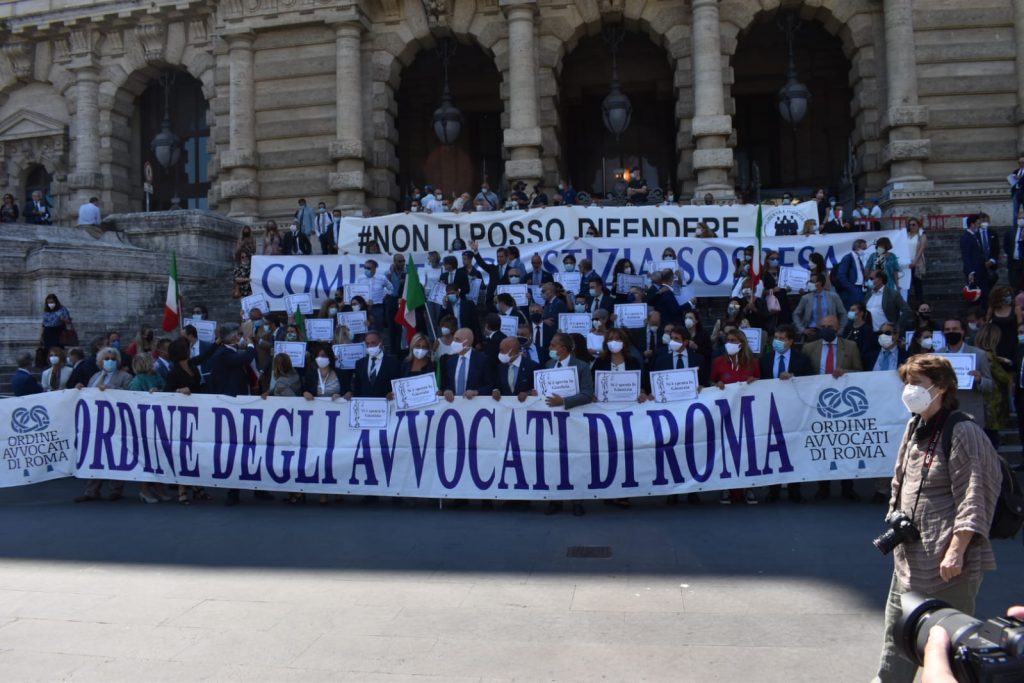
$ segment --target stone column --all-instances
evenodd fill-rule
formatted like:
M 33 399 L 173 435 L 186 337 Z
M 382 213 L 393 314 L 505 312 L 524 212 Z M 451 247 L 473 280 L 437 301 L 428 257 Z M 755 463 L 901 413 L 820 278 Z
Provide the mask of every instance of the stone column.
M 728 146 L 728 139 L 732 131 L 731 117 L 725 114 L 722 69 L 719 0 L 693 0 L 692 16 L 693 48 L 692 52 L 693 70 L 694 117 L 692 123 L 692 132 L 696 148 L 693 154 L 693 167 L 697 175 L 696 196 L 710 192 L 718 199 L 732 198 L 735 194 L 728 175 L 733 166 L 733 152 Z
M 334 25 L 336 36 L 336 140 L 330 144 L 331 157 L 336 163 L 336 172 L 329 174 L 330 189 L 336 193 L 336 205 L 343 213 L 350 214 L 363 209 L 366 204 L 366 185 L 363 140 L 361 37 L 364 27 L 360 22 L 347 21 Z
M 227 35 L 229 67 L 229 149 L 221 154 L 220 163 L 221 169 L 229 172 L 230 177 L 221 182 L 221 199 L 230 203 L 228 216 L 252 223 L 258 215 L 259 188 L 257 178 L 257 160 L 255 136 L 254 64 L 253 45 L 256 36 L 250 32 Z
M 1016 121 L 1018 130 L 1016 155 L 1024 152 L 1024 0 L 1013 0 L 1015 41 L 1016 45 L 1016 76 L 1017 100 Z
M 68 178 L 70 188 L 74 191 L 71 209 L 77 210 L 77 206 L 87 201 L 91 197 L 101 195 L 102 177 L 100 173 L 99 108 L 99 77 L 98 70 L 91 62 L 87 64 L 73 67 L 75 78 L 75 114 L 72 124 L 72 133 L 75 150 L 73 164 L 74 171 Z
M 536 0 L 500 0 L 508 21 L 509 84 L 509 128 L 504 131 L 504 144 L 511 154 L 505 166 L 506 177 L 510 184 L 520 180 L 532 184 L 540 180 L 543 174 L 543 165 L 540 157 L 541 143 L 541 131 L 538 125 L 539 104 L 537 90 L 538 69 L 535 49 L 535 17 L 537 10 Z
M 933 183 L 925 178 L 922 162 L 930 156 L 930 141 L 922 135 L 928 120 L 927 108 L 918 104 L 917 77 L 912 0 L 884 0 L 884 23 L 886 50 L 887 110 L 883 120 L 883 129 L 888 130 L 888 143 L 883 150 L 883 163 L 890 165 L 890 176 L 886 188 L 891 192 L 909 192 L 933 189 Z

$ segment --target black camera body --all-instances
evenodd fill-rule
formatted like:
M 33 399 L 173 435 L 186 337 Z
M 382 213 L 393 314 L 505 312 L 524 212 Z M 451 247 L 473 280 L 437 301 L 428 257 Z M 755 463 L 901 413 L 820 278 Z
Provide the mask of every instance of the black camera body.
M 873 540 L 873 545 L 884 555 L 888 555 L 899 545 L 906 542 L 913 542 L 920 539 L 920 532 L 914 524 L 912 519 L 900 510 L 894 510 L 886 516 L 885 522 L 890 528 Z
M 961 683 L 1011 683 L 1024 681 L 1024 621 L 1009 617 L 995 617 L 983 622 L 952 608 L 946 602 L 909 591 L 901 596 L 903 610 L 895 629 L 895 637 L 904 657 L 922 667 L 924 651 L 931 627 L 940 625 L 948 634 L 951 642 L 950 665 L 956 680 Z

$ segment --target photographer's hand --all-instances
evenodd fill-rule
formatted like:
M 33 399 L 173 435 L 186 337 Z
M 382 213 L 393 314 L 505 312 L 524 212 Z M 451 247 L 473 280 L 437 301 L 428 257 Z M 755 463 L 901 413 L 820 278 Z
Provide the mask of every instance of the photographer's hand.
M 941 626 L 933 626 L 929 632 L 929 637 L 924 652 L 924 664 L 922 672 L 921 683 L 957 683 L 950 667 L 948 654 L 950 646 L 950 641 L 947 633 Z M 1007 616 L 1024 619 L 1024 606 L 1013 606 L 1007 610 Z

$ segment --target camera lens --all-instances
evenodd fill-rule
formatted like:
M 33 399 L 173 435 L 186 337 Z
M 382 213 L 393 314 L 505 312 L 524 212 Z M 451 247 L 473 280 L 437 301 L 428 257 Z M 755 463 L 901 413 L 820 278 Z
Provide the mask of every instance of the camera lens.
M 955 650 L 957 644 L 977 631 L 982 622 L 953 608 L 943 601 L 914 592 L 908 592 L 901 595 L 902 612 L 895 625 L 895 639 L 905 656 L 919 666 L 923 666 L 924 650 L 932 626 L 939 626 L 945 629 Z
M 891 529 L 889 529 L 872 541 L 873 545 L 884 555 L 888 555 L 899 543 L 896 537 L 897 535 L 895 531 Z

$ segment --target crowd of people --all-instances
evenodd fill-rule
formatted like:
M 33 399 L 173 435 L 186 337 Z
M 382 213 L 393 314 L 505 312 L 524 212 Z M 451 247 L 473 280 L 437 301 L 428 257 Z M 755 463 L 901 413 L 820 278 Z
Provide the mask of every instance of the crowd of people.
M 578 406 L 594 400 L 593 373 L 600 371 L 641 371 L 640 403 L 651 399 L 650 372 L 694 367 L 703 388 L 768 379 L 898 369 L 910 357 L 935 351 L 975 355 L 974 388 L 961 392 L 961 404 L 976 416 L 996 447 L 1000 430 L 1010 426 L 1011 400 L 1021 398 L 1024 363 L 1024 293 L 999 283 L 998 252 L 978 264 L 967 240 L 990 248 L 999 243 L 982 215 L 967 219 L 962 243 L 968 287 L 983 287 L 980 298 L 959 317 L 935 320 L 923 292 L 927 239 L 917 218 L 906 220 L 912 263 L 901 264 L 887 238 L 855 239 L 833 268 L 813 254 L 807 286 L 794 292 L 780 285 L 780 254 L 766 250 L 760 275 L 753 277 L 753 245 L 735 260 L 732 292 L 721 315 L 712 319 L 708 302 L 686 297 L 680 270 L 618 260 L 606 281 L 588 260 L 565 255 L 558 278 L 534 254 L 526 264 L 516 246 L 500 247 L 493 263 L 483 259 L 476 243 L 453 245 L 462 250 L 444 255 L 430 251 L 419 277 L 426 291 L 444 290 L 416 313 L 418 333 L 410 339 L 395 319 L 407 274 L 405 254 L 394 254 L 388 263 L 366 258 L 354 297 L 341 289 L 304 316 L 252 308 L 240 323 L 222 320 L 215 340 L 202 340 L 187 319 L 178 337 L 156 337 L 153 328 L 143 328 L 125 348 L 115 330 L 83 347 L 65 348 L 72 315 L 53 293 L 45 298 L 38 353 L 23 355 L 13 385 L 16 394 L 80 387 L 144 391 L 302 397 L 389 397 L 391 379 L 435 372 L 444 399 L 536 395 L 532 374 L 539 368 L 573 365 L 579 369 L 579 394 L 547 399 L 549 406 Z M 234 298 L 249 295 L 249 266 L 253 254 L 308 253 L 314 240 L 329 254 L 340 214 L 321 201 L 315 211 L 300 199 L 292 226 L 283 237 L 272 220 L 265 227 L 261 246 L 249 227 L 243 228 L 235 251 Z M 621 327 L 614 310 L 619 303 L 646 304 L 647 315 L 641 326 Z M 1004 236 L 1011 277 L 1020 277 L 1021 228 Z M 307 340 L 304 319 L 331 318 L 334 339 Z M 275 342 L 307 342 L 304 368 L 285 353 L 275 353 Z M 589 315 L 588 331 L 561 329 L 561 313 Z M 822 225 L 845 219 L 819 190 Z M 756 491 L 721 492 L 720 503 L 759 502 Z M 365 344 L 365 355 L 356 362 L 335 353 L 344 344 Z M 501 202 L 486 184 L 472 201 L 490 208 Z M 338 322 L 340 313 L 365 315 L 357 332 Z M 798 484 L 787 486 L 787 499 L 801 503 L 806 496 Z M 840 496 L 854 501 L 860 498 L 849 480 L 840 485 Z M 523 297 L 497 291 L 500 285 L 525 285 Z M 832 495 L 825 481 L 812 494 L 819 501 Z M 853 221 L 872 221 L 872 210 L 857 209 Z M 880 482 L 873 500 L 888 500 L 884 482 Z M 207 320 L 206 307 L 196 305 L 191 317 Z M 781 487 L 771 487 L 764 499 L 778 501 Z M 677 260 L 674 250 L 665 248 L 661 263 Z M 160 497 L 147 488 L 142 497 L 149 502 Z M 31 371 L 40 365 L 47 366 L 39 379 Z M 647 272 L 642 286 L 631 276 Z

